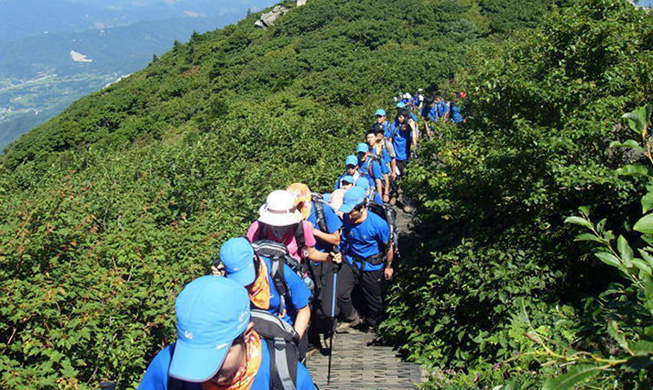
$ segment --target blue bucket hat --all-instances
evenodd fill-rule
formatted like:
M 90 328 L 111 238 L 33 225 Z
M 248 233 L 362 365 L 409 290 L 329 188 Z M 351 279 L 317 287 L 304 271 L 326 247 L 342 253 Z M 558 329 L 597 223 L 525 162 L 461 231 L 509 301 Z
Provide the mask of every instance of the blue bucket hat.
M 345 166 L 350 165 L 358 166 L 358 161 L 357 156 L 353 155 L 349 155 L 348 157 L 347 155 L 345 162 Z
M 367 143 L 359 143 L 357 146 L 357 153 L 368 153 L 369 151 L 369 145 L 368 147 Z
M 380 109 L 376 110 L 375 116 L 386 116 L 386 113 L 384 109 Z
M 405 103 L 401 102 L 400 102 L 396 104 L 396 108 L 401 109 L 405 107 Z
M 366 192 L 363 188 L 355 186 L 344 193 L 343 203 L 338 210 L 344 213 L 348 213 L 352 211 L 354 207 L 364 202 L 365 198 L 365 192 Z
M 198 383 L 211 379 L 219 370 L 233 341 L 245 331 L 250 321 L 250 301 L 246 289 L 234 281 L 220 276 L 209 275 L 194 280 L 183 289 L 177 298 L 175 307 L 177 320 L 177 340 L 174 353 L 170 363 L 169 372 L 170 376 L 189 382 Z
M 253 259 L 254 255 L 254 251 L 249 241 L 243 237 L 237 237 L 227 241 L 220 247 L 220 259 L 225 267 L 227 278 L 235 281 L 243 286 L 247 286 L 254 282 L 256 276 L 256 272 Z

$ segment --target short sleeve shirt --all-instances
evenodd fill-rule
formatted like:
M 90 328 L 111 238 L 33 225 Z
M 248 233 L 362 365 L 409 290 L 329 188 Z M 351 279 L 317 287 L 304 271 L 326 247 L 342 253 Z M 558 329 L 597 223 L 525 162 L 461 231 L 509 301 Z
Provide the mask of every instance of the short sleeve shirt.
M 142 380 L 137 389 L 138 390 L 168 390 L 168 374 L 171 358 L 171 345 L 158 352 L 148 367 Z M 265 341 L 261 339 L 261 358 L 260 367 L 252 384 L 249 390 L 266 390 L 270 389 L 270 363 L 269 350 Z M 306 368 L 302 363 L 298 362 L 297 371 L 297 381 L 296 390 L 314 390 L 315 388 L 310 374 Z M 186 382 L 184 389 L 190 389 L 194 387 L 198 390 L 202 390 L 201 383 L 193 384 Z
M 410 148 L 412 136 L 411 137 L 410 131 L 405 131 L 401 129 L 396 132 L 396 133 L 393 139 L 393 143 L 395 150 L 396 156 L 396 160 L 401 161 L 408 159 L 410 152 Z
M 339 230 L 343 224 L 341 219 L 340 219 L 332 208 L 332 207 L 327 204 L 322 203 L 323 208 L 324 212 L 324 217 L 327 230 L 325 233 L 332 234 Z M 314 228 L 321 230 L 317 218 L 317 211 L 315 205 L 315 200 L 313 203 L 310 214 L 307 220 L 309 222 L 313 225 Z M 316 243 L 315 247 L 318 251 L 323 252 L 328 252 L 332 249 L 330 245 L 316 238 Z
M 380 165 L 378 161 L 373 160 L 372 158 L 368 157 L 365 162 L 359 162 L 359 171 L 362 177 L 367 177 L 369 182 L 370 182 L 370 186 L 376 186 L 375 180 L 379 179 L 380 180 L 382 179 L 383 173 Z
M 281 242 L 287 247 L 289 254 L 299 261 L 302 261 L 302 257 L 307 257 L 300 252 L 300 249 L 304 248 L 298 248 L 298 244 L 295 237 L 295 231 L 294 226 L 283 238 Z M 317 244 L 310 225 L 307 221 L 300 221 L 303 225 L 304 240 L 306 247 L 313 247 Z M 258 231 L 261 227 L 258 221 L 254 221 L 246 233 L 246 236 L 250 242 L 254 241 L 257 236 Z M 271 233 L 266 235 L 264 231 L 260 237 L 266 239 L 279 242 Z
M 288 295 L 286 303 L 286 314 L 281 318 L 290 324 L 294 324 L 298 310 L 307 306 L 311 296 L 311 292 L 301 278 L 288 266 L 284 264 L 284 280 L 288 290 Z M 270 274 L 270 306 L 267 312 L 278 316 L 279 314 L 281 299 L 280 295 L 275 287 Z M 260 256 L 265 262 L 269 272 L 271 272 L 271 263 L 270 259 Z
M 370 271 L 383 268 L 383 264 L 373 266 L 367 263 L 354 262 L 354 257 L 367 258 L 381 253 L 385 248 L 385 244 L 389 242 L 390 238 L 390 230 L 386 221 L 376 214 L 368 210 L 367 218 L 361 224 L 350 224 L 348 218 L 345 218 L 344 227 L 344 251 L 346 259 L 350 264 L 356 264 L 356 266 L 364 271 Z

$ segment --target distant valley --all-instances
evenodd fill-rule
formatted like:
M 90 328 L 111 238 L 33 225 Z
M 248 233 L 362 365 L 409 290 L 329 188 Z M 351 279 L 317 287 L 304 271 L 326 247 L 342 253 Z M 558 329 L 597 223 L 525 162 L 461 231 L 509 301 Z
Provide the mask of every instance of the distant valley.
M 0 38 L 0 151 L 23 133 L 40 124 L 64 110 L 72 102 L 144 67 L 156 56 L 169 50 L 175 41 L 186 42 L 193 32 L 200 33 L 216 29 L 235 22 L 244 16 L 248 8 L 259 9 L 274 3 L 269 0 L 230 3 L 232 8 L 221 7 L 219 2 L 181 1 L 175 3 L 177 7 L 166 7 L 165 2 L 150 1 L 148 7 L 142 7 L 133 12 L 126 12 L 129 1 L 125 0 L 96 13 L 108 20 L 107 15 L 132 15 L 121 19 L 145 17 L 142 13 L 149 9 L 153 18 L 163 15 L 177 15 L 181 17 L 159 20 L 139 21 L 125 26 L 87 29 L 75 32 L 43 32 L 33 35 L 35 28 L 23 28 L 19 33 L 7 33 L 6 16 L 0 16 Z M 80 16 L 77 11 L 89 12 L 95 5 L 93 0 L 85 0 L 84 4 L 61 3 L 57 13 L 72 11 L 71 4 L 79 8 L 71 15 L 81 17 L 81 22 L 76 24 L 62 17 L 61 28 L 90 28 L 94 23 L 89 24 L 90 15 Z M 0 0 L 0 15 L 12 4 L 15 0 Z M 47 20 L 42 24 L 47 27 L 51 20 L 36 9 L 35 14 Z M 210 12 L 211 3 L 216 16 L 197 16 Z M 5 40 L 19 35 L 19 39 Z

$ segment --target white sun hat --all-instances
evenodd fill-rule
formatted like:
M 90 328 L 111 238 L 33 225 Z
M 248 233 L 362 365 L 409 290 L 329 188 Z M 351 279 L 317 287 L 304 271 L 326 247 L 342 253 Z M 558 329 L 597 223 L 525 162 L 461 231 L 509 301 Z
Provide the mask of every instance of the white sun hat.
M 260 215 L 258 219 L 259 222 L 272 226 L 286 226 L 298 223 L 302 220 L 301 213 L 296 209 L 294 196 L 289 192 L 285 190 L 276 190 L 269 194 L 264 205 L 259 210 Z

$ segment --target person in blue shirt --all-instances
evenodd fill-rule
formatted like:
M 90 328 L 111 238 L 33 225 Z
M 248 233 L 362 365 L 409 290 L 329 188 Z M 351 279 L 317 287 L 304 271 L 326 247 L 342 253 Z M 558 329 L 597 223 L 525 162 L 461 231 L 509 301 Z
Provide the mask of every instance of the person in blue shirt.
M 254 329 L 250 312 L 250 302 L 247 291 L 238 283 L 221 276 L 209 275 L 197 279 L 186 285 L 176 300 L 175 308 L 177 320 L 177 341 L 159 352 L 150 363 L 137 390 L 168 390 L 169 384 L 174 388 L 205 390 L 219 388 L 223 390 L 235 389 L 244 390 L 267 390 L 271 388 L 271 376 L 272 370 L 270 354 L 267 344 Z M 309 373 L 305 366 L 297 362 L 296 390 L 314 390 L 315 386 Z
M 443 97 L 438 96 L 435 100 L 437 111 L 437 120 L 440 122 L 445 122 L 448 120 L 449 116 L 449 105 L 441 98 Z
M 367 178 L 371 187 L 375 188 L 382 198 L 384 194 L 383 181 L 383 174 L 380 162 L 368 155 L 369 153 L 369 147 L 367 143 L 359 143 L 357 147 L 357 154 L 359 171 L 362 178 Z
M 313 227 L 313 234 L 317 241 L 315 248 L 320 252 L 331 253 L 339 249 L 341 237 L 340 233 L 343 223 L 332 208 L 325 202 L 313 198 L 309 187 L 302 183 L 293 183 L 286 189 L 295 197 L 297 209 L 302 215 Z M 334 262 L 337 263 L 341 262 L 341 256 L 337 255 L 337 261 L 329 262 L 315 262 L 311 261 L 310 266 L 312 272 L 311 276 L 315 285 L 312 316 L 312 320 L 309 329 L 309 343 L 322 350 L 320 334 L 324 334 L 325 340 L 330 336 L 332 329 L 330 318 L 332 306 Z M 352 176 L 346 176 L 345 180 L 353 180 Z
M 435 129 L 435 123 L 438 117 L 438 113 L 437 109 L 435 105 L 435 99 L 432 97 L 427 97 L 424 102 L 423 109 L 422 107 L 421 114 L 425 127 L 427 135 L 430 137 Z
M 334 190 L 337 190 L 343 187 L 343 179 L 347 176 L 353 177 L 353 181 L 348 183 L 353 185 L 353 184 L 360 176 L 358 169 L 358 160 L 357 156 L 353 155 L 348 155 L 345 160 L 345 170 L 338 178 L 334 186 Z
M 414 137 L 414 129 L 411 125 L 406 110 L 401 110 L 397 116 L 397 125 L 393 126 L 393 138 L 392 138 L 396 156 L 396 165 L 399 172 L 399 176 L 404 176 L 404 170 L 410 156 L 411 148 L 415 142 Z
M 310 312 L 309 301 L 311 297 L 311 292 L 303 281 L 288 265 L 284 264 L 283 278 L 288 291 L 287 297 L 281 297 L 277 290 L 272 282 L 273 273 L 271 261 L 266 257 L 256 255 L 249 241 L 244 237 L 237 237 L 227 241 L 220 247 L 220 260 L 225 269 L 225 276 L 229 279 L 235 280 L 248 290 L 252 303 L 252 307 L 264 310 L 279 317 L 293 326 L 300 338 L 304 335 L 310 320 Z M 262 301 L 259 297 L 265 297 Z
M 464 121 L 464 118 L 461 113 L 460 104 L 460 98 L 456 96 L 453 101 L 449 103 L 449 109 L 451 122 L 456 123 L 460 123 Z
M 387 189 L 390 188 L 390 181 L 392 170 L 391 165 L 392 161 L 389 155 L 385 149 L 383 141 L 379 143 L 377 141 L 377 131 L 382 131 L 377 126 L 376 128 L 369 130 L 366 135 L 366 143 L 368 144 L 369 148 L 368 156 L 378 161 L 381 167 L 381 171 L 383 176 L 382 183 L 384 190 L 384 195 L 389 196 Z M 390 200 L 384 198 L 384 201 L 388 202 Z
M 381 321 L 383 306 L 381 291 L 382 280 L 390 280 L 394 272 L 392 267 L 394 252 L 390 238 L 390 228 L 386 221 L 375 213 L 368 211 L 364 188 L 356 186 L 345 193 L 344 202 L 340 209 L 345 215 L 344 221 L 342 250 L 345 258 L 343 265 L 338 277 L 338 300 L 340 305 L 341 315 L 345 321 L 354 322 L 360 321 L 360 317 L 354 308 L 352 298 L 352 293 L 355 287 L 359 287 L 363 305 L 360 310 L 368 326 L 374 327 Z

